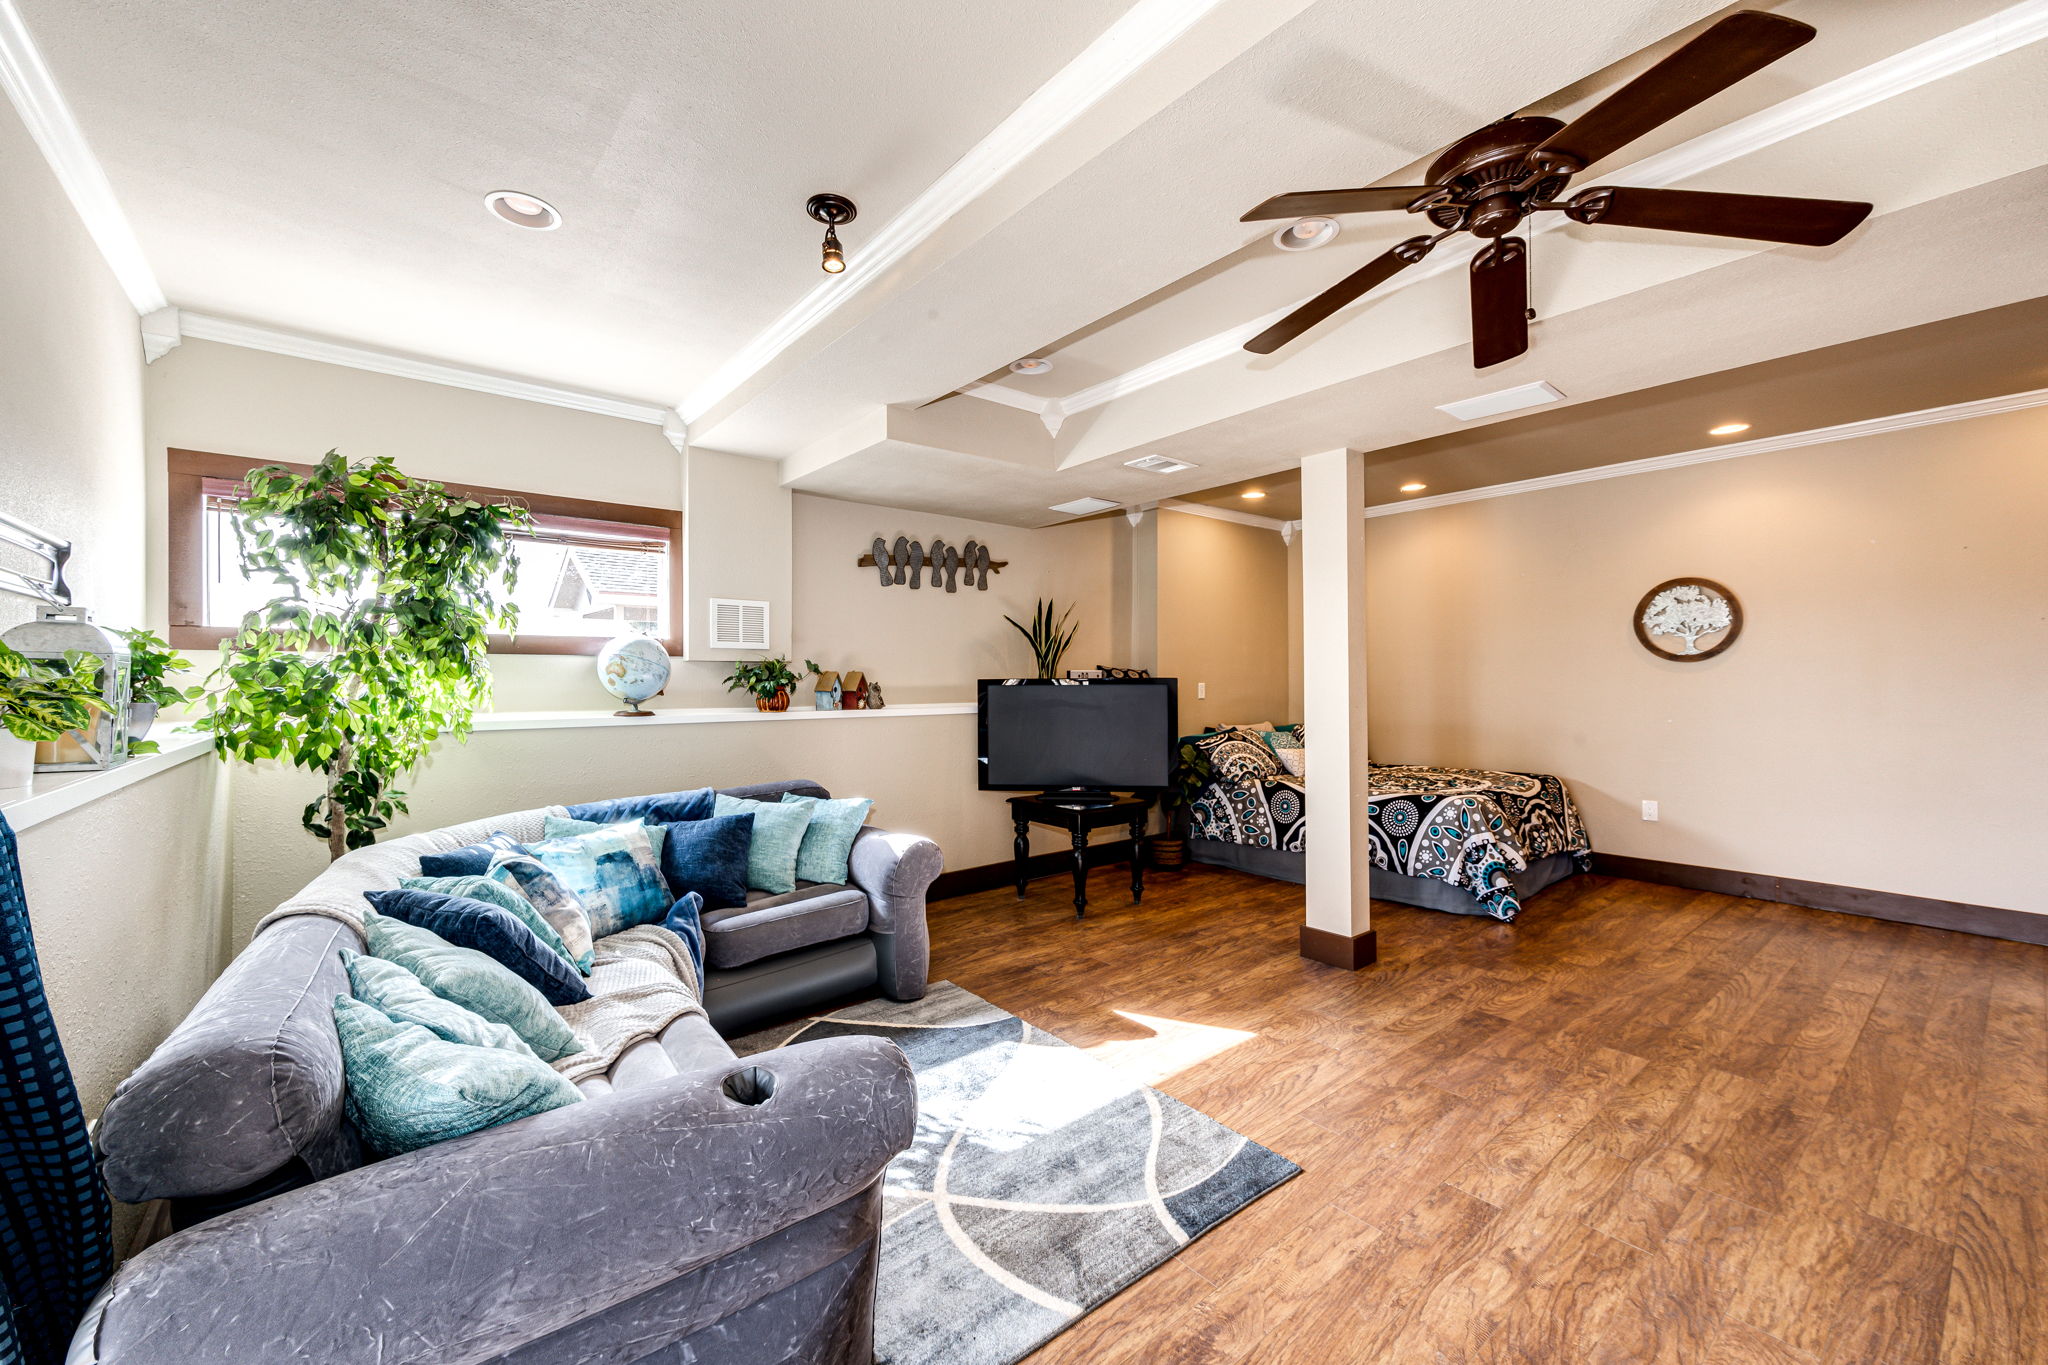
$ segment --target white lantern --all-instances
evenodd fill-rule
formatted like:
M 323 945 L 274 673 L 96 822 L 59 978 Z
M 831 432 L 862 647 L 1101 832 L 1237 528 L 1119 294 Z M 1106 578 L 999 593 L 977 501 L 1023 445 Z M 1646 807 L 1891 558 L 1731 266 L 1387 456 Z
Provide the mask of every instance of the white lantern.
M 28 658 L 62 660 L 68 652 L 79 651 L 98 657 L 100 708 L 91 727 L 36 744 L 36 772 L 63 772 L 101 769 L 116 766 L 129 757 L 128 706 L 131 684 L 131 655 L 124 641 L 91 623 L 91 611 L 80 606 L 40 606 L 36 620 L 8 629 L 0 640 Z

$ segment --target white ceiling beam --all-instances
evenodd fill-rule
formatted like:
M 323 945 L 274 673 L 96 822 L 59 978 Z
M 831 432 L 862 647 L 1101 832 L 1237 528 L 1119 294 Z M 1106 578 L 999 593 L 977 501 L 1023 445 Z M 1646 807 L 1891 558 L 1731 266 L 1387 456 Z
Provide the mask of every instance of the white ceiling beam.
M 1275 531 L 1287 536 L 1294 523 L 1283 519 L 1184 500 L 1168 498 L 1157 502 L 1158 508 L 1206 518 Z
M 164 309 L 168 302 L 112 187 L 12 0 L 0 0 L 0 83 L 118 283 L 140 317 Z

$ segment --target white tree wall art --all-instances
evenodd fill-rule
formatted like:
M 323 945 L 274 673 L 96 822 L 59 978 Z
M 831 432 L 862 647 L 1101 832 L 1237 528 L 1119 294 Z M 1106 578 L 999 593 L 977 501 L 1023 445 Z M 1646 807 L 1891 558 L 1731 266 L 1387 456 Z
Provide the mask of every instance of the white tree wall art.
M 1639 642 L 1658 656 L 1679 661 L 1704 660 L 1726 649 L 1740 630 L 1742 613 L 1732 593 L 1707 579 L 1676 579 L 1654 587 L 1638 604 L 1635 626 Z M 1714 636 L 1721 637 L 1702 649 L 1700 642 Z

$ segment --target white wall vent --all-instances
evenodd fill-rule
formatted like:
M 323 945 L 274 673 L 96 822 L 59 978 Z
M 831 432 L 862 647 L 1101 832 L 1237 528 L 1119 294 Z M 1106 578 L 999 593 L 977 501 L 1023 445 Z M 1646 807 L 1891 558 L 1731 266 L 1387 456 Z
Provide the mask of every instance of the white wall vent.
M 755 649 L 766 650 L 769 646 L 769 601 L 711 598 L 709 602 L 710 630 L 709 647 L 715 649 Z

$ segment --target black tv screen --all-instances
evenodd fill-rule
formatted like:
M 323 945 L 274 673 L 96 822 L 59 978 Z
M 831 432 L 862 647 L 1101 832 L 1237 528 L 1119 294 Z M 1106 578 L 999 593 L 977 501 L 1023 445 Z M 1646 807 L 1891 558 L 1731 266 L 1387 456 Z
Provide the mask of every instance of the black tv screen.
M 1178 721 L 1175 678 L 1062 682 L 982 680 L 979 685 L 979 787 L 984 790 L 1044 790 L 1072 787 L 1129 790 L 1164 787 L 1170 783 Z

